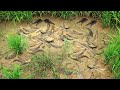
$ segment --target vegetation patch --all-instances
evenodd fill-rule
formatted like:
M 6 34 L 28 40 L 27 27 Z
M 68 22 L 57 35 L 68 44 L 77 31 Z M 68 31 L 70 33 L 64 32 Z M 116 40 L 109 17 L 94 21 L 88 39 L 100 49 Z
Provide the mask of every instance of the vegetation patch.
M 7 42 L 8 46 L 11 50 L 15 51 L 16 54 L 22 54 L 22 52 L 26 49 L 27 45 L 27 41 L 25 37 L 21 35 L 15 34 L 17 35 L 11 35 L 13 34 L 7 36 Z
M 105 58 L 105 63 L 108 64 L 109 64 L 109 66 L 114 76 L 114 78 L 120 78 L 120 44 L 119 46 L 120 42 L 120 28 L 116 28 L 118 29 L 118 35 L 113 35 L 109 37 L 111 38 L 109 42 L 109 43 L 103 53 Z

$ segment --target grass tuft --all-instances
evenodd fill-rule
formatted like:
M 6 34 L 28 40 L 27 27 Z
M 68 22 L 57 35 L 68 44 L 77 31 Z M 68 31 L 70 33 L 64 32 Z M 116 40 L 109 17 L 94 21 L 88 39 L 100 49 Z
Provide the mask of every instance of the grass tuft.
M 13 65 L 15 66 L 9 69 L 5 67 L 4 66 L 2 72 L 5 78 L 8 79 L 20 79 L 21 74 L 20 71 L 20 66 L 18 65 Z
M 120 78 L 120 28 L 117 27 L 118 31 L 118 33 L 119 34 L 115 35 L 109 37 L 111 38 L 106 48 L 103 53 L 105 60 L 105 62 L 107 65 L 108 63 L 114 76 L 114 78 Z
M 26 49 L 27 45 L 27 40 L 24 36 L 20 35 L 15 34 L 17 35 L 11 35 L 13 34 L 7 36 L 7 42 L 8 46 L 11 50 L 15 51 L 16 54 L 22 54 L 22 52 Z

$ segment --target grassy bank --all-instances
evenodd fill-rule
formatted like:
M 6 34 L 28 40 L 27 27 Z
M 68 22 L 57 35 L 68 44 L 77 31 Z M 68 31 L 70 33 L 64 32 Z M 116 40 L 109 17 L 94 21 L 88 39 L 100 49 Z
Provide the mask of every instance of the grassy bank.
M 70 17 L 77 16 L 87 16 L 85 17 L 93 16 L 91 17 L 101 19 L 103 26 L 104 27 L 110 27 L 112 28 L 116 26 L 114 25 L 119 25 L 120 23 L 120 11 L 0 11 L 0 20 L 3 21 L 7 21 L 20 22 L 24 22 L 24 21 L 26 22 L 31 20 L 33 16 L 42 16 L 49 15 L 55 17 L 59 17 L 65 19 L 69 19 Z
M 108 64 L 110 69 L 113 74 L 114 78 L 120 78 L 120 44 L 119 46 L 120 42 L 120 28 L 116 28 L 118 29 L 118 34 L 116 35 L 110 35 L 110 39 L 108 44 L 106 48 L 104 50 L 103 54 L 105 59 L 105 63 Z

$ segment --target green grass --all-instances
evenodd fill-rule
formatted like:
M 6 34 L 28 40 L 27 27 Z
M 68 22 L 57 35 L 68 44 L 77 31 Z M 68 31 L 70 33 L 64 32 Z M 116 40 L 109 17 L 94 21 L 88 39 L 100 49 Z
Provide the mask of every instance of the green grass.
M 0 20 L 3 21 L 11 21 L 15 23 L 18 22 L 25 21 L 26 22 L 31 20 L 32 18 L 32 14 L 33 16 L 32 11 L 0 11 Z
M 91 17 L 100 19 L 102 21 L 103 27 L 108 27 L 113 28 L 117 25 L 120 25 L 120 11 L 0 11 L 0 20 L 3 21 L 11 21 L 15 23 L 18 22 L 27 22 L 31 21 L 33 16 L 41 16 L 39 17 L 49 15 L 55 17 L 59 17 L 64 19 L 68 19 L 74 16 L 83 16 L 87 17 L 91 16 Z
M 48 52 L 44 53 L 45 52 L 41 53 L 35 54 L 32 58 L 30 63 L 24 67 L 27 67 L 27 70 L 31 71 L 32 74 L 31 75 L 33 79 L 38 78 L 42 78 L 43 79 L 48 78 L 49 72 L 53 73 L 51 75 L 53 76 L 50 78 L 59 78 L 59 74 L 57 70 L 57 62 L 59 59 L 58 55 L 56 55 L 52 56 L 49 50 Z
M 8 68 L 4 66 L 2 66 L 2 70 L 1 71 L 3 79 L 27 79 L 31 77 L 32 76 L 28 75 L 24 77 L 21 76 L 25 73 L 22 71 L 21 72 L 22 67 L 20 65 L 14 64 L 12 66 Z
M 11 35 L 13 34 L 7 36 L 7 42 L 8 46 L 11 50 L 15 51 L 16 54 L 22 54 L 22 52 L 26 49 L 27 45 L 27 40 L 24 36 L 20 35 L 15 34 L 17 35 Z
M 71 17 L 76 16 L 75 12 L 73 11 L 60 11 L 59 13 L 61 18 L 65 19 L 69 19 Z
M 36 55 L 31 59 L 34 61 L 36 61 L 39 63 L 35 65 L 38 66 L 41 68 L 43 68 L 43 70 L 50 69 L 52 69 L 53 65 L 53 63 L 50 55 L 49 54 L 41 53 L 43 54 Z M 40 61 L 37 61 L 38 59 Z
M 12 67 L 9 69 L 5 67 L 4 66 L 2 72 L 4 76 L 4 78 L 9 79 L 20 79 L 21 74 L 20 71 L 20 66 L 18 65 L 14 65 L 14 67 Z
M 105 63 L 108 64 L 109 64 L 109 66 L 114 76 L 114 78 L 120 78 L 120 28 L 117 27 L 118 31 L 118 34 L 117 35 L 113 35 L 111 36 L 110 34 L 110 40 L 108 44 L 103 53 L 105 59 Z
M 64 45 L 63 43 L 61 51 L 62 57 L 63 58 L 67 57 L 70 53 L 71 51 L 72 45 L 65 37 L 64 40 Z

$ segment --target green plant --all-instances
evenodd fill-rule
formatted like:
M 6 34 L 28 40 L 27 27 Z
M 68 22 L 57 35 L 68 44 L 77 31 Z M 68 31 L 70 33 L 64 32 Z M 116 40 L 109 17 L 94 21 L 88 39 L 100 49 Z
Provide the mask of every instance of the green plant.
M 33 20 L 32 19 L 32 16 L 41 16 L 39 17 L 43 16 L 48 15 L 48 14 L 52 16 L 59 17 L 65 19 L 69 19 L 70 17 L 77 16 L 88 16 L 86 17 L 92 16 L 94 18 L 100 18 L 98 19 L 102 20 L 103 27 L 109 27 L 114 28 L 115 26 L 120 24 L 120 11 L 0 11 L 0 20 L 3 21 L 13 21 L 14 23 L 19 22 L 26 21 L 24 22 L 29 21 Z
M 53 74 L 52 79 L 59 79 L 60 75 L 59 77 L 59 72 L 58 72 L 56 67 L 53 67 L 52 70 Z
M 0 11 L 0 20 L 5 21 L 13 21 L 14 23 L 17 22 L 26 21 L 30 21 L 32 18 L 32 11 Z
M 5 67 L 4 66 L 2 72 L 3 74 L 6 79 L 20 79 L 21 74 L 20 71 L 20 66 L 16 65 L 15 66 L 10 69 L 9 69 Z
M 7 36 L 7 43 L 10 49 L 11 49 L 17 53 L 15 54 L 20 54 L 24 51 L 22 50 L 25 50 L 27 46 L 27 40 L 24 36 L 20 35 L 15 34 L 17 35 L 11 35 L 13 34 Z
M 59 11 L 59 16 L 64 19 L 67 19 L 73 16 L 75 16 L 75 12 L 71 11 Z
M 70 52 L 72 47 L 72 45 L 65 37 L 64 40 L 64 45 L 63 43 L 61 51 L 62 53 L 61 52 L 62 58 L 66 57 Z
M 34 11 L 32 12 L 33 16 L 40 16 L 40 17 L 44 15 L 47 15 L 49 11 Z
M 120 11 L 103 11 L 102 14 L 102 20 L 101 18 L 102 22 L 104 28 L 105 27 L 109 26 L 111 28 L 115 28 L 117 24 L 118 26 L 120 23 Z
M 50 12 L 53 17 L 54 17 L 58 16 L 58 12 L 56 11 L 52 11 Z
M 48 74 L 48 72 L 53 72 L 52 76 L 53 75 L 55 77 L 57 77 L 56 72 L 56 65 L 55 67 L 56 63 L 56 61 L 54 64 L 54 60 L 55 60 L 58 58 L 51 56 L 50 51 L 48 52 L 44 53 L 46 52 L 35 54 L 32 58 L 32 60 L 28 66 L 27 64 L 28 70 L 30 70 L 32 73 L 32 78 L 37 78 L 38 77 L 43 78 L 47 78 Z
M 110 67 L 113 74 L 115 78 L 120 78 L 120 28 L 117 27 L 118 31 L 118 33 L 119 34 L 110 36 L 110 40 L 106 48 L 103 53 L 103 54 L 105 58 L 105 62 L 107 65 L 108 63 Z
M 0 20 L 3 21 L 13 21 L 14 23 L 19 22 L 26 21 L 24 22 L 29 21 L 33 20 L 32 19 L 32 16 L 41 16 L 39 17 L 43 16 L 48 15 L 48 14 L 52 16 L 59 17 L 65 19 L 69 19 L 70 17 L 77 16 L 85 16 L 89 17 L 90 16 L 94 18 L 99 18 L 102 22 L 103 27 L 109 27 L 113 28 L 117 25 L 120 25 L 120 11 L 0 11 Z
M 28 75 L 22 78 L 22 74 L 23 76 L 24 72 L 20 70 L 22 69 L 20 65 L 15 64 L 13 65 L 12 66 L 8 68 L 4 66 L 2 66 L 2 73 L 4 78 L 7 79 L 26 79 L 31 77 L 32 76 Z
M 39 55 L 35 55 L 32 59 L 34 61 L 35 59 L 38 63 L 38 65 L 36 63 L 37 67 L 39 65 L 41 69 L 42 67 L 44 70 L 48 69 L 52 69 L 53 63 L 51 57 L 47 54 L 43 53 Z M 37 61 L 38 60 L 40 61 Z
M 32 73 L 31 78 L 35 79 L 38 78 L 59 78 L 59 74 L 58 69 L 60 68 L 59 65 L 60 65 L 62 61 L 60 57 L 58 52 L 55 53 L 51 52 L 50 53 L 50 48 L 47 52 L 43 52 L 35 54 L 31 59 L 31 62 L 23 67 L 26 69 L 26 70 L 31 72 Z

